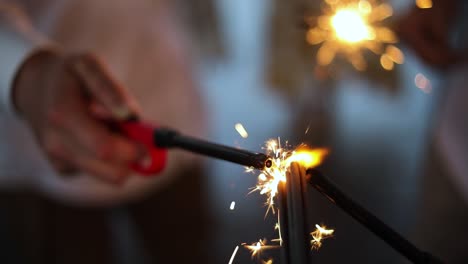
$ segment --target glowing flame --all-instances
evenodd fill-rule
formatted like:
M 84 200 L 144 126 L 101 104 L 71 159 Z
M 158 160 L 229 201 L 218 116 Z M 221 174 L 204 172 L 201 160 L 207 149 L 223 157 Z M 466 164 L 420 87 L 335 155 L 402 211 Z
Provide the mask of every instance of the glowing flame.
M 266 154 L 272 158 L 272 166 L 263 170 L 259 175 L 257 184 L 251 192 L 259 191 L 261 195 L 266 195 L 267 197 L 266 205 L 268 206 L 267 213 L 271 210 L 275 213 L 275 198 L 278 192 L 278 185 L 282 182 L 286 182 L 286 173 L 292 162 L 297 162 L 307 168 L 311 168 L 319 165 L 328 153 L 328 149 L 311 149 L 303 144 L 292 151 L 287 145 L 284 149 L 281 145 L 280 138 L 277 139 L 272 139 L 267 141 L 265 146 Z
M 311 28 L 307 31 L 306 38 L 307 42 L 312 45 L 322 44 L 317 53 L 317 64 L 324 66 L 331 64 L 337 54 L 343 55 L 357 70 L 366 70 L 367 64 L 362 51 L 366 49 L 376 54 L 381 56 L 381 67 L 387 70 L 392 70 L 395 63 L 400 64 L 404 63 L 404 58 L 403 53 L 395 46 L 391 44 L 398 42 L 396 34 L 389 28 L 382 25 L 383 21 L 394 14 L 391 6 L 387 4 L 377 4 L 377 0 L 349 0 L 345 1 L 325 0 L 327 5 L 324 9 L 324 15 L 318 17 L 316 26 Z
M 324 226 L 316 225 L 316 230 L 310 233 L 311 237 L 312 235 L 311 245 L 312 249 L 314 249 L 318 250 L 322 245 L 322 240 L 330 237 L 333 235 L 334 231 L 333 229 L 326 229 L 326 227 Z
M 303 166 L 307 168 L 312 168 L 317 166 L 321 164 L 322 161 L 324 156 L 328 154 L 328 150 L 326 149 L 321 149 L 305 150 L 299 149 L 290 157 L 287 160 L 288 164 L 292 163 L 293 162 L 297 162 L 301 164 Z
M 373 29 L 369 27 L 363 17 L 358 10 L 352 9 L 343 9 L 338 11 L 331 19 L 331 24 L 335 32 L 336 37 L 342 41 L 353 43 L 365 40 L 369 40 L 376 36 L 375 34 L 371 34 Z

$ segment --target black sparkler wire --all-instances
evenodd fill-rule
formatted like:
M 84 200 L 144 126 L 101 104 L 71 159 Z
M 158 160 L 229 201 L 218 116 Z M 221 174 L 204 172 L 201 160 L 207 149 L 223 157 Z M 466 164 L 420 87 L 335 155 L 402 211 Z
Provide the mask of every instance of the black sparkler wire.
M 443 263 L 442 261 L 427 252 L 421 250 L 391 228 L 378 218 L 349 197 L 336 186 L 331 180 L 326 177 L 316 169 L 310 169 L 306 171 L 307 176 L 307 180 L 313 187 L 330 201 L 343 210 L 366 228 L 384 241 L 390 246 L 409 260 L 414 263 L 420 264 L 439 263 Z

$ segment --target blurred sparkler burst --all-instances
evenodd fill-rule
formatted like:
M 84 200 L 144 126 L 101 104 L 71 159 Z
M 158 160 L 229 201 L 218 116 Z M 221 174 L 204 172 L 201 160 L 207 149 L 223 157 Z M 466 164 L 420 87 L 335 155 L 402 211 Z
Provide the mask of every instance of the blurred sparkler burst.
M 333 229 L 328 229 L 324 226 L 316 225 L 316 230 L 310 233 L 310 234 L 312 237 L 311 244 L 311 248 L 314 249 L 318 250 L 322 245 L 322 240 L 330 237 L 333 235 L 334 231 Z
M 316 58 L 319 65 L 324 66 L 330 65 L 337 55 L 341 55 L 351 63 L 355 69 L 362 71 L 368 67 L 363 53 L 366 49 L 380 56 L 380 65 L 386 70 L 392 70 L 395 64 L 402 64 L 404 61 L 404 55 L 394 44 L 398 42 L 396 34 L 388 27 L 384 25 L 385 20 L 393 15 L 393 9 L 388 3 L 379 3 L 378 0 L 325 0 L 326 5 L 323 9 L 323 15 L 316 18 L 316 25 L 308 30 L 306 36 L 307 42 L 312 45 L 321 45 L 318 50 Z

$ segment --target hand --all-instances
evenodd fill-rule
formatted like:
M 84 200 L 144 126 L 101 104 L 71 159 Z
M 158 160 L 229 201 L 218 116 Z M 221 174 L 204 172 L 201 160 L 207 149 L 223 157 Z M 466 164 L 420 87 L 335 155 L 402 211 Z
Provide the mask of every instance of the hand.
M 13 89 L 13 99 L 19 113 L 28 123 L 37 137 L 40 146 L 44 151 L 55 168 L 60 171 L 71 168 L 85 172 L 98 178 L 111 183 L 120 183 L 126 179 L 129 174 L 129 164 L 139 159 L 138 146 L 124 137 L 109 130 L 105 123 L 98 119 L 103 116 L 122 119 L 136 110 L 135 104 L 129 94 L 110 77 L 103 66 L 95 56 L 87 54 L 73 57 L 60 55 L 56 52 L 41 50 L 29 57 L 18 71 Z
M 439 0 L 434 2 L 434 6 L 429 9 L 423 9 L 415 8 L 406 16 L 400 21 L 397 30 L 401 38 L 406 41 L 425 62 L 433 66 L 440 67 L 446 67 L 456 64 L 460 61 L 461 57 L 450 47 L 449 40 L 452 25 L 456 16 L 457 4 L 457 0 Z

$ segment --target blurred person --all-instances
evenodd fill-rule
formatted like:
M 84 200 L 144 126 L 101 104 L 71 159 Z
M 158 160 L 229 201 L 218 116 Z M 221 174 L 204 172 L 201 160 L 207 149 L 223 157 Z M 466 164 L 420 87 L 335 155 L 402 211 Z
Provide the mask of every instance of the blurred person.
M 166 169 L 159 175 L 149 178 L 139 177 L 128 168 L 130 164 L 144 157 L 144 153 L 136 143 L 121 135 L 110 131 L 101 118 L 119 121 L 135 113 L 144 120 L 171 127 L 193 136 L 202 136 L 204 126 L 203 109 L 191 68 L 191 57 L 187 35 L 176 14 L 174 1 L 79 0 L 13 1 L 0 1 L 0 171 L 1 205 L 7 208 L 6 212 L 11 225 L 8 230 L 12 238 L 11 243 L 17 243 L 23 263 L 112 263 L 120 254 L 107 219 L 112 208 L 125 205 L 132 217 L 149 261 L 209 263 L 202 259 L 200 248 L 203 237 L 203 212 L 200 200 L 202 193 L 199 160 L 187 153 L 171 151 Z M 178 175 L 192 173 L 182 184 L 175 180 Z M 194 201 L 188 204 L 182 195 L 194 197 Z M 175 191 L 165 189 L 171 183 Z M 186 249 L 186 243 L 195 243 Z
M 406 42 L 427 64 L 441 70 L 446 77 L 443 94 L 442 107 L 436 115 L 436 120 L 433 133 L 434 139 L 431 145 L 424 172 L 422 202 L 419 214 L 419 219 L 416 224 L 415 236 L 416 244 L 438 256 L 447 263 L 468 263 L 468 253 L 466 249 L 468 228 L 468 124 L 466 102 L 468 98 L 468 39 L 466 35 L 468 24 L 465 18 L 468 16 L 468 3 L 460 0 L 437 0 L 431 9 L 414 9 L 400 22 L 399 33 Z

